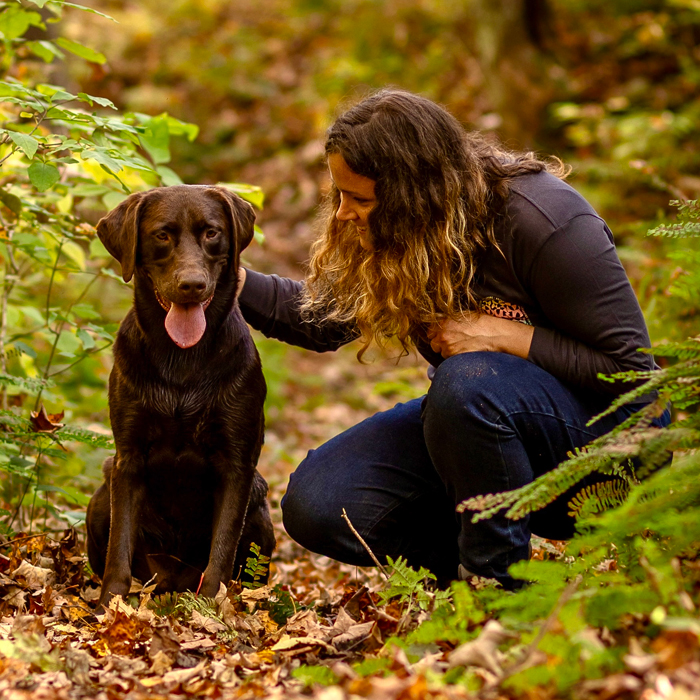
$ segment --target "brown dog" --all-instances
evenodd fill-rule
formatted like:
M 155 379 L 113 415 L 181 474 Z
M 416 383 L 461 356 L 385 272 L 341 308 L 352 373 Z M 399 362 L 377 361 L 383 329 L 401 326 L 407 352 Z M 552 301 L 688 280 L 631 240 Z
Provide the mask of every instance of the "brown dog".
M 99 222 L 96 231 L 109 252 L 121 263 L 124 281 L 135 280 L 134 304 L 121 325 L 114 346 L 114 364 L 109 383 L 109 406 L 117 453 L 104 464 L 105 481 L 90 501 L 87 514 L 88 556 L 93 570 L 102 577 L 101 608 L 116 594 L 127 595 L 133 574 L 144 582 L 156 575 L 157 590 L 198 590 L 209 598 L 242 569 L 252 541 L 269 557 L 275 542 L 266 498 L 267 485 L 255 468 L 263 441 L 265 384 L 258 355 L 236 301 L 239 256 L 253 237 L 254 213 L 251 206 L 225 188 L 201 186 L 174 186 L 132 195 Z

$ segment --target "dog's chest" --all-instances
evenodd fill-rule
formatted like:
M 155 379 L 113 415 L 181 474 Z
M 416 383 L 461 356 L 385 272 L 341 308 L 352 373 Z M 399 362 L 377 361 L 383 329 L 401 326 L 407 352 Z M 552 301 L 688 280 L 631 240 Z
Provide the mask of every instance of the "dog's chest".
M 204 377 L 201 382 L 184 386 L 175 386 L 158 381 L 148 382 L 140 396 L 140 402 L 143 409 L 148 412 L 163 419 L 173 419 L 182 420 L 186 419 L 190 422 L 205 418 L 212 409 L 217 395 L 216 389 Z

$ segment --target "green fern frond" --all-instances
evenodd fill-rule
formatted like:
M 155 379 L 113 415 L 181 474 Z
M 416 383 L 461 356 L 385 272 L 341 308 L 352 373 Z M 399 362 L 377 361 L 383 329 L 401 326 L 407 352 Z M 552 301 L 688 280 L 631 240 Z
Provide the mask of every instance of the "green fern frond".
M 700 200 L 672 200 L 670 204 L 678 208 L 680 220 L 676 222 L 668 224 L 662 224 L 650 230 L 647 235 L 654 236 L 675 238 L 682 237 L 695 237 L 700 236 L 700 221 L 696 221 L 700 216 Z
M 270 561 L 270 557 L 262 554 L 260 546 L 253 542 L 250 546 L 250 551 L 251 555 L 246 559 L 246 563 L 244 571 L 252 580 L 242 582 L 243 587 L 253 589 L 262 587 L 268 575 Z
M 696 359 L 700 360 L 700 336 L 695 336 L 684 341 L 672 344 L 659 345 L 654 347 L 653 352 L 655 356 L 675 357 L 681 360 L 689 360 Z
M 658 455 L 655 463 L 656 469 L 667 463 L 671 452 L 682 448 L 695 439 L 696 431 L 670 430 L 661 430 L 643 425 L 630 428 L 626 421 L 611 432 L 598 438 L 585 447 L 576 450 L 558 467 L 519 489 L 502 493 L 481 495 L 463 501 L 457 508 L 458 512 L 476 511 L 471 521 L 476 522 L 490 517 L 497 512 L 507 508 L 506 517 L 517 519 L 546 506 L 586 477 L 596 472 L 630 481 L 629 462 L 643 454 L 648 459 L 651 454 Z
M 569 516 L 577 518 L 584 517 L 618 506 L 624 501 L 630 490 L 629 483 L 622 480 L 614 480 L 597 483 L 587 486 L 577 493 L 568 503 L 569 511 Z

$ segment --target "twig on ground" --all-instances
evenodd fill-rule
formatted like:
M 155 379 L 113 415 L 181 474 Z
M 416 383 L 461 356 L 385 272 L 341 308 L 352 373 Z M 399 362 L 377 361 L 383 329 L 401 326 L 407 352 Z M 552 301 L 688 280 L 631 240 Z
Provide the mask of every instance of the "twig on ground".
M 347 515 L 345 508 L 343 508 L 341 517 L 345 520 L 351 530 L 368 553 L 386 579 L 389 580 L 389 575 L 383 565 L 379 561 L 369 546 L 355 528 Z

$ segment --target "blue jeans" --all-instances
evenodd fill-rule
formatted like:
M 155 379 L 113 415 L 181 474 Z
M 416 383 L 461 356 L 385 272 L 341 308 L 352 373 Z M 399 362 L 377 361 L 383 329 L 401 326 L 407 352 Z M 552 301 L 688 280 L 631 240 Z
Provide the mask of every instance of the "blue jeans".
M 501 353 L 477 352 L 456 355 L 439 364 L 427 395 L 371 417 L 311 451 L 292 476 L 282 504 L 284 524 L 291 537 L 310 550 L 350 564 L 372 566 L 372 559 L 341 517 L 342 508 L 378 558 L 404 556 L 413 567 L 425 566 L 443 582 L 456 578 L 459 563 L 475 574 L 496 579 L 508 589 L 518 585 L 506 571 L 512 563 L 527 558 L 530 533 L 553 539 L 567 539 L 573 535 L 574 524 L 566 505 L 579 488 L 601 478 L 593 475 L 543 509 L 515 522 L 501 513 L 475 524 L 471 522 L 472 513 L 456 514 L 455 505 L 468 497 L 518 488 L 558 466 L 575 447 L 581 447 L 623 421 L 641 405 L 626 406 L 589 427 L 585 424 L 609 405 L 610 397 L 573 390 L 527 360 Z M 658 423 L 669 424 L 669 414 Z

